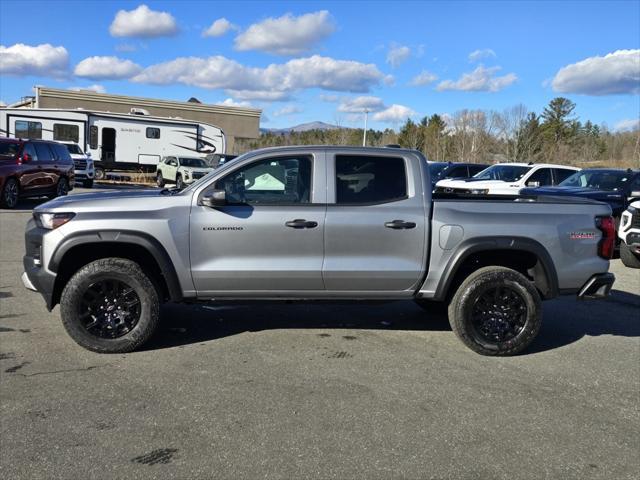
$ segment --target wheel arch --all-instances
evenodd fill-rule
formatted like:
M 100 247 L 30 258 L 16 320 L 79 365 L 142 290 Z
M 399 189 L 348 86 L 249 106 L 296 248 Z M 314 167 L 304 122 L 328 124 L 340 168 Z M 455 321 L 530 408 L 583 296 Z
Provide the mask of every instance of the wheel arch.
M 543 299 L 555 298 L 559 293 L 557 273 L 552 258 L 546 248 L 536 240 L 524 237 L 500 236 L 496 237 L 482 237 L 471 239 L 462 243 L 448 261 L 444 270 L 446 274 L 440 279 L 433 300 L 444 300 L 451 297 L 467 275 L 485 266 L 501 266 L 514 269 L 529 278 L 535 285 Z
M 144 233 L 125 231 L 95 231 L 84 232 L 66 237 L 53 253 L 48 265 L 48 269 L 56 274 L 51 305 L 56 305 L 59 301 L 63 288 L 74 273 L 83 266 L 93 261 L 101 258 L 114 257 L 124 258 L 135 261 L 141 265 L 145 272 L 149 274 L 161 297 L 166 300 L 180 301 L 183 295 L 176 272 L 170 257 L 162 245 L 154 238 Z

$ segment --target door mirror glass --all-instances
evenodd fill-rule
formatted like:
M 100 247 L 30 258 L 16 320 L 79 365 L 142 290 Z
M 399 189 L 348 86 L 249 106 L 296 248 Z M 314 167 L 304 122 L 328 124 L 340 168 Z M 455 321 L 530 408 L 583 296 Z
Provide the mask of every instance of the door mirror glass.
M 209 207 L 213 207 L 222 206 L 226 205 L 226 194 L 225 190 L 215 189 L 206 192 L 201 198 L 200 203 L 201 205 Z

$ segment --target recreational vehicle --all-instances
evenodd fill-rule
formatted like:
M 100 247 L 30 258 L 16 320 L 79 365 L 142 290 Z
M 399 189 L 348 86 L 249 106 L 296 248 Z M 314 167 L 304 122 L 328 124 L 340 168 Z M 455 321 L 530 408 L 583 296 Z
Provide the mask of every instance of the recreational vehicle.
M 94 159 L 96 179 L 104 178 L 105 170 L 120 170 L 155 171 L 158 163 L 162 157 L 170 155 L 179 156 L 205 156 L 211 154 L 225 154 L 225 138 L 221 129 L 212 125 L 176 118 L 151 117 L 145 110 L 132 108 L 130 114 L 89 111 L 80 109 L 73 110 L 23 108 L 0 109 L 0 136 L 76 142 Z

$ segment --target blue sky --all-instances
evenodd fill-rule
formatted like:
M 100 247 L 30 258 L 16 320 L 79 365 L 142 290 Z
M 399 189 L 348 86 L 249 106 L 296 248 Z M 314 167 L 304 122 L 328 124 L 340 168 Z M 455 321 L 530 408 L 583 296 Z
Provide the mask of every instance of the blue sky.
M 205 102 L 255 106 L 264 110 L 263 127 L 277 128 L 317 120 L 349 126 L 362 126 L 364 108 L 370 110 L 370 125 L 376 128 L 397 127 L 409 116 L 415 119 L 435 113 L 451 115 L 461 109 L 501 110 L 520 103 L 539 113 L 553 97 L 563 95 L 577 103 L 577 116 L 613 127 L 637 124 L 640 113 L 640 1 L 522 2 L 374 2 L 233 2 L 25 1 L 1 0 L 0 11 L 0 100 L 8 104 L 30 93 L 34 84 L 66 88 L 90 87 L 110 93 L 181 100 L 194 96 Z M 219 20 L 208 37 L 202 33 Z

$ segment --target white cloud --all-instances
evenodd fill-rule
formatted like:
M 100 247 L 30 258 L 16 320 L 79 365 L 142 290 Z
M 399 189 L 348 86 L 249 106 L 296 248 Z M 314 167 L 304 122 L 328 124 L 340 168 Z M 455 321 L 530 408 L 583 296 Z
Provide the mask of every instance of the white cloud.
M 624 131 L 632 131 L 640 129 L 640 118 L 634 119 L 627 119 L 619 121 L 615 126 L 614 130 L 619 132 Z
M 230 22 L 225 18 L 221 18 L 216 20 L 212 23 L 210 27 L 203 31 L 202 36 L 207 37 L 219 37 L 225 35 L 228 31 L 232 30 L 236 30 L 239 28 Z
M 69 90 L 76 91 L 92 91 L 98 93 L 106 93 L 106 90 L 104 86 L 97 84 L 93 84 L 93 85 L 77 87 L 79 86 L 72 87 L 69 87 Z
M 565 66 L 558 71 L 552 82 L 553 91 L 564 93 L 573 93 L 598 96 L 614 94 L 640 94 L 640 49 L 634 50 L 619 50 L 608 54 L 603 57 L 599 56 L 590 57 L 576 63 Z
M 335 29 L 334 23 L 328 11 L 324 10 L 313 13 L 306 14 L 296 17 L 290 13 L 278 18 L 268 18 L 261 22 L 253 24 L 244 32 L 235 37 L 235 48 L 240 51 L 253 50 L 258 50 L 277 55 L 296 55 L 309 50 L 322 40 L 330 35 Z
M 409 85 L 414 86 L 422 86 L 427 85 L 437 80 L 438 76 L 424 69 L 421 73 L 416 76 L 410 81 Z
M 339 101 L 340 99 L 341 98 L 337 95 L 331 94 L 321 94 L 319 97 L 322 101 L 330 103 L 335 103 Z
M 517 81 L 517 77 L 514 73 L 510 73 L 503 76 L 494 76 L 502 68 L 498 66 L 487 68 L 480 64 L 476 69 L 469 73 L 464 73 L 457 81 L 449 80 L 444 80 L 437 85 L 437 90 L 442 91 L 452 90 L 469 91 L 497 92 L 502 90 Z
M 270 101 L 287 99 L 295 91 L 308 88 L 318 88 L 326 90 L 365 93 L 382 80 L 383 75 L 375 65 L 351 61 L 339 60 L 315 55 L 311 57 L 294 59 L 282 64 L 272 64 L 264 68 L 248 67 L 222 56 L 204 57 L 183 57 L 148 67 L 132 79 L 136 82 L 160 85 L 179 83 L 212 89 L 225 89 L 230 96 L 243 100 L 265 100 Z
M 55 47 L 50 44 L 41 44 L 36 46 L 32 46 L 20 43 L 7 47 L 0 45 L 0 74 L 18 76 L 36 75 L 47 76 L 62 76 L 66 74 L 68 68 L 69 56 L 67 51 L 64 47 L 60 46 Z
M 121 59 L 114 56 L 93 56 L 83 60 L 76 65 L 74 72 L 76 76 L 94 79 L 123 79 L 130 78 L 141 72 L 143 68 L 129 60 Z
M 344 113 L 364 113 L 365 110 L 372 111 L 379 111 L 385 108 L 384 102 L 381 98 L 373 96 L 361 96 L 351 99 L 347 99 L 338 105 L 338 111 Z
M 221 102 L 218 102 L 217 105 L 248 108 L 254 108 L 252 104 L 250 102 L 246 101 L 237 101 L 232 98 L 228 98 Z
M 408 118 L 417 114 L 414 111 L 408 107 L 402 105 L 394 104 L 382 111 L 378 112 L 373 115 L 373 119 L 376 121 L 392 123 L 395 123 L 404 121 Z
M 119 10 L 109 28 L 110 34 L 115 37 L 126 37 L 149 38 L 175 35 L 179 31 L 174 17 L 167 12 L 156 11 L 152 10 L 146 5 L 142 4 L 132 11 Z
M 475 62 L 479 61 L 483 59 L 491 58 L 495 58 L 496 56 L 495 52 L 491 49 L 479 49 L 469 53 L 468 58 L 469 62 Z
M 295 114 L 300 113 L 303 111 L 299 106 L 293 105 L 288 105 L 272 113 L 276 117 L 283 116 L 287 116 Z
M 399 46 L 395 45 L 397 46 L 392 46 L 387 54 L 386 62 L 390 64 L 392 68 L 396 68 L 408 59 L 411 53 L 410 47 L 404 46 Z

